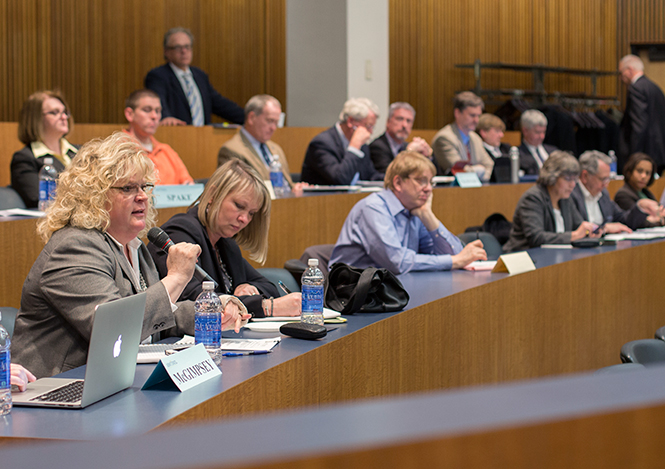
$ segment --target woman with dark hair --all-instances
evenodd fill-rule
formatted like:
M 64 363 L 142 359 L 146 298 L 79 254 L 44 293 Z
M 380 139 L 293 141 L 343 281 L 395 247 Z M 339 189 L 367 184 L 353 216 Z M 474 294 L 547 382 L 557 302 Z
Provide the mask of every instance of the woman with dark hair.
M 59 92 L 46 90 L 34 93 L 25 101 L 21 110 L 18 129 L 18 139 L 27 146 L 14 154 L 11 163 L 11 185 L 19 194 L 28 208 L 37 207 L 39 198 L 39 172 L 43 165 L 43 157 L 52 157 L 55 169 L 59 173 L 67 167 L 78 150 L 78 146 L 71 145 L 64 137 L 70 132 L 73 121 L 67 103 Z
M 526 191 L 518 202 L 513 218 L 513 224 L 509 240 L 504 247 L 504 251 L 511 252 L 537 247 L 543 244 L 566 244 L 587 237 L 599 237 L 602 232 L 594 233 L 597 226 L 585 220 L 569 198 L 579 178 L 580 168 L 578 161 L 572 156 L 562 151 L 554 151 L 549 156 L 540 170 L 537 184 Z
M 654 181 L 654 172 L 655 164 L 652 158 L 646 154 L 637 152 L 631 155 L 623 169 L 624 181 L 624 186 L 617 191 L 614 200 L 623 210 L 630 210 L 638 200 L 646 198 L 656 201 L 655 197 L 648 188 Z
M 250 258 L 261 263 L 266 259 L 268 245 L 268 233 L 271 201 L 269 193 L 257 172 L 247 164 L 237 159 L 231 159 L 216 170 L 208 181 L 202 194 L 186 213 L 176 214 L 161 227 L 175 243 L 185 242 L 199 245 L 202 250 L 199 260 L 201 266 L 218 284 L 217 292 L 237 296 L 247 308 L 248 312 L 256 317 L 275 316 L 300 316 L 301 302 L 301 293 L 293 293 L 280 297 L 277 288 L 248 263 L 242 256 L 240 246 L 250 254 Z M 201 281 L 192 279 L 181 294 L 180 300 L 195 300 L 202 290 Z M 149 249 L 161 276 L 167 273 L 166 254 L 151 244 Z

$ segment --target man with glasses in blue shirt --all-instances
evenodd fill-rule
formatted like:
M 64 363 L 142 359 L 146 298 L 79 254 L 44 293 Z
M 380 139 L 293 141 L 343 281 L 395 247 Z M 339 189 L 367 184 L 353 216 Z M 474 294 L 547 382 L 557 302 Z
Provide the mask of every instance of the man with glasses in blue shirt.
M 435 174 L 435 167 L 429 159 L 414 151 L 405 151 L 398 154 L 388 167 L 385 175 L 383 191 L 374 193 L 357 203 L 347 217 L 331 256 L 330 265 L 341 262 L 361 268 L 373 266 L 387 269 L 396 274 L 414 271 L 431 271 L 459 269 L 474 261 L 488 259 L 479 239 L 464 247 L 457 237 L 448 231 L 432 211 L 432 189 L 431 180 Z
M 211 124 L 211 115 L 214 114 L 230 122 L 237 124 L 244 124 L 244 110 L 234 102 L 223 96 L 213 88 L 206 73 L 197 67 L 190 66 L 193 55 L 193 34 L 187 29 L 178 27 L 168 30 L 164 37 L 164 56 L 168 63 L 149 71 L 145 79 L 145 87 L 154 91 L 159 95 L 162 106 L 162 119 L 160 125 L 190 125 L 199 126 Z

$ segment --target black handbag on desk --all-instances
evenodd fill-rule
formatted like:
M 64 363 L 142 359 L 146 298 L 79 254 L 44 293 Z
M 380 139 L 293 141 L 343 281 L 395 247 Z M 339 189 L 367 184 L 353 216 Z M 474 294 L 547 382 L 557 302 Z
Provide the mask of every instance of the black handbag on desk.
M 328 284 L 325 297 L 326 306 L 345 315 L 353 314 L 357 312 L 393 312 L 402 310 L 408 303 L 410 297 L 397 277 L 386 269 L 370 267 L 363 269 L 353 267 L 343 263 L 336 263 L 332 267 L 328 277 Z

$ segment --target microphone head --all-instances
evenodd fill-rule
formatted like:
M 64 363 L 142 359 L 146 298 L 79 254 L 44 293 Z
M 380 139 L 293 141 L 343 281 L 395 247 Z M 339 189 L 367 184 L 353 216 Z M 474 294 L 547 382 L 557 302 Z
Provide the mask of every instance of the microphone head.
M 149 241 L 158 247 L 163 250 L 172 242 L 168 234 L 158 227 L 154 227 L 149 230 L 147 236 Z

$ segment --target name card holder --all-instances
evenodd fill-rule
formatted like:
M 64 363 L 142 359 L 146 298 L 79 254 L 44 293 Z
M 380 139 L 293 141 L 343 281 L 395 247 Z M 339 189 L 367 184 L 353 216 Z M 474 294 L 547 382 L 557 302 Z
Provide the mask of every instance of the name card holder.
M 182 185 L 156 185 L 153 191 L 153 195 L 155 203 L 155 207 L 159 209 L 163 208 L 189 206 L 195 201 L 203 191 L 205 185 L 201 184 L 194 184 L 188 185 L 184 184 Z
M 536 270 L 535 264 L 528 253 L 524 251 L 514 253 L 501 255 L 492 271 L 495 273 L 508 273 L 512 275 Z
M 462 188 L 467 188 L 482 187 L 482 183 L 475 172 L 457 172 L 455 175 L 455 180 L 453 185 L 457 185 Z
M 277 197 L 275 193 L 274 188 L 270 179 L 268 179 L 263 181 L 265 186 L 267 188 L 271 198 L 271 200 L 273 200 L 277 199 Z
M 160 360 L 141 390 L 158 387 L 160 389 L 170 389 L 177 388 L 181 393 L 222 374 L 220 370 L 208 353 L 203 344 L 199 344 L 174 354 L 168 355 Z

